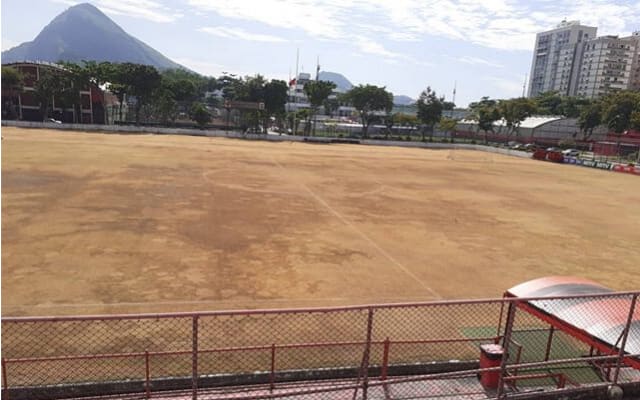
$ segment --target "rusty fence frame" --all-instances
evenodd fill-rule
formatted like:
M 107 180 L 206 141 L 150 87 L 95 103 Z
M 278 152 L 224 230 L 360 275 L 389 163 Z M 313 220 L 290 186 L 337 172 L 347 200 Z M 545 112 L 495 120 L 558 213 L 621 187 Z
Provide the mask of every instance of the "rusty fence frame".
M 516 371 L 562 364 L 593 362 L 606 362 L 607 377 L 614 376 L 607 382 L 590 386 L 604 386 L 619 384 L 620 371 L 629 359 L 640 359 L 640 354 L 625 354 L 625 346 L 630 333 L 640 291 L 519 298 L 510 297 L 468 300 L 451 300 L 405 303 L 306 308 L 136 314 L 71 316 L 27 317 L 2 317 L 3 330 L 7 324 L 50 324 L 60 322 L 191 319 L 191 349 L 167 351 L 143 351 L 101 354 L 86 354 L 13 358 L 1 357 L 2 379 L 2 398 L 10 398 L 12 388 L 7 376 L 7 370 L 11 365 L 51 361 L 72 361 L 127 358 L 139 359 L 145 370 L 144 391 L 130 394 L 135 397 L 151 398 L 156 394 L 161 397 L 168 393 L 175 393 L 184 396 L 188 393 L 194 400 L 201 394 L 205 395 L 211 391 L 212 387 L 199 387 L 198 359 L 201 354 L 257 351 L 270 353 L 270 364 L 267 381 L 261 384 L 269 393 L 259 395 L 255 394 L 237 398 L 255 400 L 281 398 L 337 392 L 353 391 L 353 399 L 360 398 L 366 400 L 370 388 L 381 387 L 385 388 L 395 384 L 467 377 L 489 372 L 497 373 L 499 377 L 498 388 L 488 397 L 497 399 L 517 397 L 523 394 L 514 391 L 517 380 L 552 378 L 558 381 L 557 389 L 564 392 L 573 390 L 565 388 L 567 377 L 557 373 L 543 374 L 534 373 L 518 375 Z M 523 363 L 519 356 L 523 346 L 512 337 L 516 313 L 526 313 L 518 305 L 533 301 L 594 299 L 628 296 L 631 301 L 625 326 L 617 343 L 608 352 L 593 354 L 593 346 L 589 355 L 571 359 L 549 360 L 549 352 L 553 336 L 558 330 L 550 326 L 544 361 Z M 358 341 L 313 342 L 209 348 L 200 348 L 198 341 L 199 320 L 204 317 L 235 316 L 290 315 L 310 313 L 332 314 L 347 311 L 363 311 L 367 313 L 365 338 Z M 446 337 L 417 340 L 372 340 L 372 333 L 376 311 L 469 305 L 490 305 L 501 305 L 495 335 L 469 338 Z M 393 345 L 412 344 L 444 344 L 461 342 L 475 343 L 480 342 L 502 344 L 505 352 L 499 366 L 488 368 L 470 368 L 451 372 L 418 374 L 414 376 L 389 376 L 389 356 Z M 358 368 L 355 383 L 349 381 L 330 387 L 319 388 L 300 386 L 299 390 L 276 392 L 280 387 L 290 387 L 291 382 L 276 383 L 278 351 L 286 349 L 315 348 L 325 349 L 343 346 L 362 346 L 362 360 Z M 150 361 L 154 356 L 191 355 L 191 386 L 189 390 L 180 390 L 151 392 L 153 379 Z M 373 345 L 382 347 L 382 364 L 371 365 L 369 355 Z M 508 348 L 513 345 L 517 350 L 515 363 L 509 363 Z M 375 378 L 370 376 L 371 368 L 378 368 Z M 640 380 L 632 382 L 640 392 Z M 107 395 L 87 398 L 110 398 Z M 126 398 L 128 394 L 120 394 L 117 398 Z

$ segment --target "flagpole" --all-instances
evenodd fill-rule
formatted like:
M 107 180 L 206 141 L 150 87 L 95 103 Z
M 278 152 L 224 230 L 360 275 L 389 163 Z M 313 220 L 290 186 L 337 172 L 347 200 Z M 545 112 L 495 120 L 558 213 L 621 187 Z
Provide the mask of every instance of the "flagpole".
M 299 55 L 299 48 L 297 48 L 296 55 L 296 67 L 294 79 L 294 90 L 293 94 L 294 104 L 293 125 L 292 129 L 293 131 L 293 135 L 296 136 L 297 134 L 296 124 L 297 104 L 297 98 L 296 91 L 298 75 Z
M 456 91 L 457 85 L 457 81 L 454 81 L 453 96 L 452 101 L 454 104 L 455 106 Z

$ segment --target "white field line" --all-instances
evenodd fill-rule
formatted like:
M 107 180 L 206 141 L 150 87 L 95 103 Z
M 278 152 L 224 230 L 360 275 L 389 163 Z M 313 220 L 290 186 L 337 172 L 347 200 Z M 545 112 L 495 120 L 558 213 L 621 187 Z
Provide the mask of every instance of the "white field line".
M 410 277 L 424 289 L 431 293 L 432 296 L 437 299 L 442 299 L 441 295 L 429 286 L 415 274 L 397 260 L 381 247 L 378 244 L 332 207 L 323 199 L 302 182 L 294 181 L 297 184 L 302 188 L 313 198 L 331 213 L 366 241 L 384 257 L 387 259 L 401 271 Z M 273 163 L 285 172 L 288 171 L 274 158 L 272 158 Z

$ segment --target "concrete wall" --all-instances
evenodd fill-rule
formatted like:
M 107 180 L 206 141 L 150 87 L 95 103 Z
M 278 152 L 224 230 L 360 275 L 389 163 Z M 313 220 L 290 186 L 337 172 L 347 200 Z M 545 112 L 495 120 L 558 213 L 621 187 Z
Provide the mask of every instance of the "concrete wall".
M 300 136 L 252 134 L 246 134 L 214 130 L 205 130 L 151 127 L 133 126 L 109 125 L 74 124 L 64 124 L 21 121 L 3 120 L 0 125 L 7 126 L 36 129 L 51 129 L 120 134 L 147 134 L 180 135 L 235 138 L 249 140 L 262 140 L 278 142 L 288 141 L 293 142 L 321 142 L 332 143 L 330 138 L 309 138 Z M 354 141 L 362 145 L 439 149 L 453 149 L 481 151 L 525 158 L 531 158 L 530 153 L 480 145 L 447 143 L 388 141 L 363 139 Z

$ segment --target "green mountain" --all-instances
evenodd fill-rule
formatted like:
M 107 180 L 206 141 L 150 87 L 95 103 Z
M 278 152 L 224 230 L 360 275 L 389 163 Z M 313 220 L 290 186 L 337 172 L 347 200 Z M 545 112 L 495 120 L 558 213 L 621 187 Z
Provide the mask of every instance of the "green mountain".
M 86 3 L 71 7 L 51 21 L 38 35 L 33 41 L 23 43 L 2 53 L 2 63 L 25 61 L 46 61 L 51 62 L 66 61 L 79 62 L 83 60 L 88 60 L 118 62 L 129 62 L 155 66 L 160 69 L 179 68 L 184 68 L 144 43 L 130 35 L 97 8 L 90 4 Z
M 413 104 L 417 101 L 412 98 L 408 96 L 404 95 L 394 95 L 393 98 L 393 103 L 396 105 L 404 105 L 404 106 Z
M 325 71 L 321 71 L 318 76 L 318 80 L 330 81 L 336 84 L 337 89 L 341 91 L 346 91 L 350 90 L 353 86 L 351 82 L 343 75 L 338 73 Z

